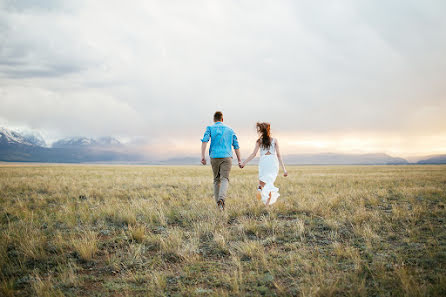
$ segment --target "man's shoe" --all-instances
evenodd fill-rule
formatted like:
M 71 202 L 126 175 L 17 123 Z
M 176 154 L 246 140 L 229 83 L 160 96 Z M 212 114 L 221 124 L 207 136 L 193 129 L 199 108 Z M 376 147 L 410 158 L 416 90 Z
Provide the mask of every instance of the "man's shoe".
M 220 199 L 217 203 L 218 208 L 222 211 L 224 211 L 225 207 L 225 205 L 224 200 Z

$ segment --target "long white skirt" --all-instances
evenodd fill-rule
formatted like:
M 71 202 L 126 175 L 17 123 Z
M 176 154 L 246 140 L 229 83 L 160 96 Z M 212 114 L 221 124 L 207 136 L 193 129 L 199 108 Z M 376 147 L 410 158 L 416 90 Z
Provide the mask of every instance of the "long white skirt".
M 265 155 L 260 157 L 259 164 L 259 180 L 265 183 L 265 185 L 262 190 L 261 195 L 261 199 L 264 204 L 266 204 L 271 192 L 271 198 L 269 204 L 270 205 L 276 202 L 277 198 L 280 196 L 278 188 L 273 185 L 277 177 L 279 170 L 279 163 L 278 159 L 276 155 L 270 154 L 272 155 Z

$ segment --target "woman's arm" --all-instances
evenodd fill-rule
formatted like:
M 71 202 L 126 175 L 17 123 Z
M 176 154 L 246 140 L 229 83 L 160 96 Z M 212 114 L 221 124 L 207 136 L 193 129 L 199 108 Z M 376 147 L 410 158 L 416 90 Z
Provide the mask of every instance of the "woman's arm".
M 260 147 L 259 141 L 257 141 L 255 146 L 254 150 L 250 156 L 242 163 L 241 168 L 242 168 L 250 161 L 255 157 Z
M 280 151 L 280 148 L 277 140 L 276 138 L 275 145 L 276 153 L 280 164 L 283 170 L 285 178 L 287 175 L 288 177 L 288 173 L 287 172 L 284 164 L 283 161 Z

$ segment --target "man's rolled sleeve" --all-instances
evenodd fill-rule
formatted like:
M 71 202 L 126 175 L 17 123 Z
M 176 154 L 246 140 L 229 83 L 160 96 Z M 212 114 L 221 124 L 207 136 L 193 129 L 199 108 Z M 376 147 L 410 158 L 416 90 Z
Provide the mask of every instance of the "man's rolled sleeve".
M 208 142 L 210 138 L 211 130 L 210 132 L 210 128 L 209 125 L 206 129 L 206 130 L 202 139 L 201 138 L 201 142 Z
M 232 144 L 234 149 L 239 149 L 239 145 L 237 137 L 234 133 L 233 135 Z

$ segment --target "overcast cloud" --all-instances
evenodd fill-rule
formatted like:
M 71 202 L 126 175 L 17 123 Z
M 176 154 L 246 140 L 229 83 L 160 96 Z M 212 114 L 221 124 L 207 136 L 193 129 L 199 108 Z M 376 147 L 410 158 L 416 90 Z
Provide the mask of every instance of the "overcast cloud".
M 223 110 L 226 122 L 238 132 L 244 147 L 250 147 L 255 135 L 254 126 L 256 121 L 271 121 L 273 131 L 283 139 L 287 153 L 306 151 L 375 151 L 406 154 L 446 152 L 446 60 L 444 56 L 446 49 L 446 1 L 436 1 L 211 1 L 114 1 L 0 0 L 0 125 L 8 127 L 25 127 L 42 131 L 50 138 L 81 135 L 86 136 L 113 135 L 125 140 L 146 139 L 150 147 L 160 149 L 167 143 L 170 151 L 189 153 L 198 146 L 198 141 L 216 109 Z

